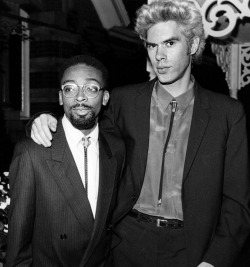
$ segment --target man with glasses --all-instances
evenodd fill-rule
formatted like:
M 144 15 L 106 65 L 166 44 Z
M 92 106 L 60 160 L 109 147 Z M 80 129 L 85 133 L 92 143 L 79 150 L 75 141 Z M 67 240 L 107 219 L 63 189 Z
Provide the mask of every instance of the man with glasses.
M 48 267 L 65 266 L 104 266 L 108 257 L 111 239 L 111 232 L 108 227 L 115 200 L 117 184 L 120 178 L 125 156 L 124 146 L 120 139 L 99 131 L 98 120 L 102 105 L 107 105 L 109 98 L 109 93 L 107 89 L 107 70 L 98 60 L 90 56 L 82 55 L 68 59 L 62 67 L 60 77 L 61 89 L 59 93 L 59 103 L 64 107 L 64 116 L 59 120 L 57 131 L 53 136 L 54 144 L 50 150 L 29 140 L 19 143 L 16 147 L 10 171 L 11 202 L 9 216 L 9 227 L 7 253 L 7 266 L 44 266 Z

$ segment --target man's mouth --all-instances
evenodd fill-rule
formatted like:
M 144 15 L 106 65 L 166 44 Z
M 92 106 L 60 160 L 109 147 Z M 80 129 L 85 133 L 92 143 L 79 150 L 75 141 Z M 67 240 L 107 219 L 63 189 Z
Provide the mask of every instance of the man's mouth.
M 78 114 L 79 115 L 85 115 L 89 113 L 89 109 L 85 109 L 75 108 L 77 109 L 73 109 L 74 113 Z
M 92 108 L 88 106 L 84 106 L 78 105 L 77 106 L 73 106 L 72 109 L 73 112 L 79 115 L 84 115 L 88 114 L 91 109 Z
M 168 71 L 169 67 L 157 67 L 157 72 L 161 74 L 164 73 L 166 73 Z

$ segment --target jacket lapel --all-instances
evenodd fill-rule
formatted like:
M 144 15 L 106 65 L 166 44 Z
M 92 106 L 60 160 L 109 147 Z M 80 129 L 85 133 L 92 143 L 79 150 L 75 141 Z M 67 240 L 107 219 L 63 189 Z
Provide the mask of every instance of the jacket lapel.
M 91 234 L 93 230 L 94 221 L 90 205 L 76 165 L 72 154 L 68 145 L 62 125 L 61 120 L 58 122 L 58 126 L 56 134 L 54 135 L 52 148 L 52 160 L 48 160 L 47 163 L 51 171 L 56 182 L 62 193 L 65 197 L 75 216 L 86 233 Z
M 99 132 L 99 170 L 100 168 L 99 175 L 99 185 L 97 206 L 95 220 L 94 228 L 90 244 L 89 243 L 88 249 L 83 260 L 81 266 L 91 254 L 99 241 L 104 228 L 108 226 L 106 226 L 106 222 L 110 207 L 111 201 L 113 194 L 116 175 L 116 170 L 117 164 L 116 160 L 113 156 L 109 146 L 103 134 Z
M 209 115 L 208 110 L 210 107 L 210 105 L 208 97 L 205 93 L 201 88 L 198 88 L 198 84 L 195 89 L 195 98 L 193 114 L 190 131 L 189 138 L 186 155 L 185 164 L 184 166 L 183 183 L 187 177 L 188 174 L 196 155 L 198 151 L 206 130 L 209 120 Z
M 100 134 L 99 137 L 99 160 L 100 164 L 99 179 L 99 186 L 97 206 L 96 215 L 96 219 L 95 230 L 101 225 L 97 225 L 103 222 L 107 218 L 108 212 L 108 208 L 110 204 L 113 194 L 115 180 L 116 168 L 117 164 L 116 160 L 112 155 L 111 151 L 106 140 L 102 134 Z

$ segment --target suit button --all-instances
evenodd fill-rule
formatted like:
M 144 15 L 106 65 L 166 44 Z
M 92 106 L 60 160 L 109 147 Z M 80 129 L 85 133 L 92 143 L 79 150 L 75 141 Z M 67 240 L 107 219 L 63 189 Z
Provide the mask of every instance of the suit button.
M 113 227 L 113 225 L 111 224 L 107 227 L 107 231 L 111 231 Z
M 135 200 L 136 199 L 136 195 L 134 193 L 132 196 L 132 200 Z
M 67 239 L 67 235 L 65 234 L 61 234 L 60 237 L 61 240 L 63 240 Z

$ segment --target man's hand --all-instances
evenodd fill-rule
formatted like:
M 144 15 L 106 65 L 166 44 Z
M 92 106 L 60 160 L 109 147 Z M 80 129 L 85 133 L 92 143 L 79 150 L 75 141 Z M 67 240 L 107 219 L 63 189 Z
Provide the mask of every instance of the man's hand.
M 203 262 L 196 267 L 214 267 L 214 266 L 208 263 L 204 262 Z
M 52 116 L 48 114 L 41 114 L 40 116 L 36 118 L 32 124 L 31 133 L 31 137 L 34 141 L 35 142 L 40 145 L 41 144 L 46 147 L 52 146 L 51 145 L 52 136 L 50 131 L 51 131 L 55 132 L 57 127 L 57 119 Z

